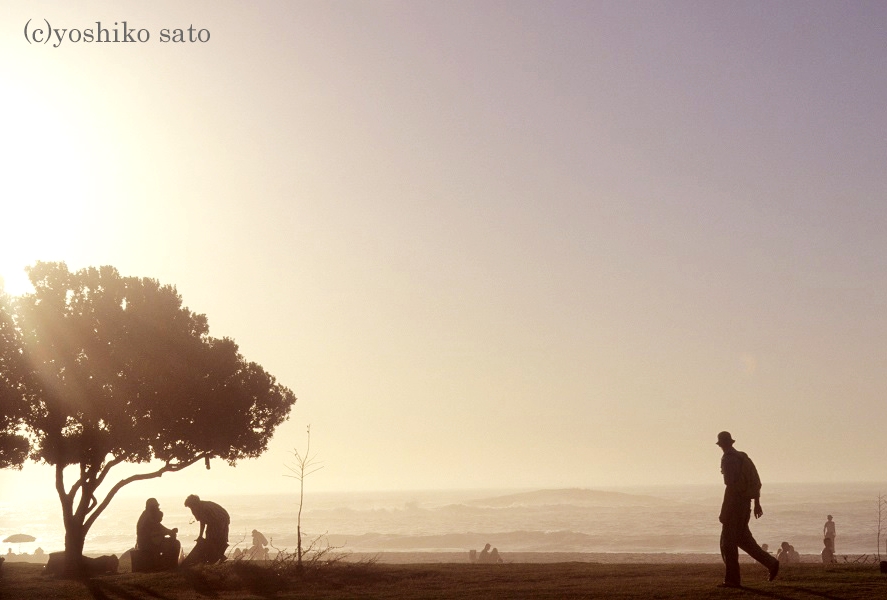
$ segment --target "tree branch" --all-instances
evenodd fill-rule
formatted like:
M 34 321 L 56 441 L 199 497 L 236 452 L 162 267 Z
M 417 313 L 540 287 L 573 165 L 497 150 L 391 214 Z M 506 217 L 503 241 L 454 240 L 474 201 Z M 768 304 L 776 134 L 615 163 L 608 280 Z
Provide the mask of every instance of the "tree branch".
M 56 464 L 55 477 L 55 483 L 56 489 L 60 497 L 68 497 L 67 491 L 64 488 L 64 477 L 63 473 L 64 467 L 60 464 Z
M 69 497 L 72 501 L 78 490 L 83 487 L 84 473 L 83 469 L 81 469 L 81 473 L 80 477 L 74 484 L 71 489 L 68 493 Z
M 69 523 L 73 515 L 73 499 L 72 501 L 73 496 L 68 494 L 64 487 L 64 466 L 61 464 L 56 464 L 55 483 L 58 495 L 62 504 L 63 520 L 67 529 Z
M 120 489 L 129 484 L 136 481 L 151 479 L 159 477 L 168 472 L 176 472 L 206 458 L 207 454 L 201 454 L 185 462 L 172 463 L 168 462 L 161 468 L 153 472 L 138 474 L 128 477 L 116 483 L 109 491 L 105 498 L 94 510 L 88 519 L 84 522 L 85 530 L 88 531 L 98 517 L 110 503 L 113 498 Z
M 101 485 L 111 468 L 125 461 L 125 457 L 115 457 L 104 466 L 102 470 L 97 479 L 97 486 Z

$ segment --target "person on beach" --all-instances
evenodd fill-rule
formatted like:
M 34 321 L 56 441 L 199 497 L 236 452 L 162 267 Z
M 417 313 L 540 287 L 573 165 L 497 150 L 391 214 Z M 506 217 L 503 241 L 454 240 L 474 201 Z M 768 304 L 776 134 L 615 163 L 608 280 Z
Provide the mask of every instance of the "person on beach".
M 483 549 L 478 556 L 477 561 L 480 564 L 486 564 L 490 562 L 490 554 L 491 544 L 487 543 Z
M 777 550 L 776 557 L 779 561 L 785 563 L 789 562 L 790 558 L 789 549 L 788 551 L 789 546 L 788 542 L 784 541 L 781 544 L 779 549 Z
M 833 552 L 835 548 L 836 529 L 836 525 L 833 519 L 833 515 L 827 515 L 827 520 L 824 524 L 823 529 L 823 534 L 825 538 L 829 538 L 831 541 L 831 547 Z
M 176 539 L 178 528 L 169 529 L 162 524 L 163 513 L 160 509 L 159 503 L 154 497 L 146 500 L 145 509 L 141 514 L 137 522 L 137 539 L 135 548 L 139 551 L 142 556 L 140 563 L 142 568 L 149 571 L 176 568 L 180 549 L 180 542 Z
M 266 547 L 268 544 L 268 540 L 262 533 L 255 529 L 252 532 L 252 546 L 248 551 L 248 555 L 251 560 L 267 560 L 269 551 Z
M 741 583 L 738 552 L 740 548 L 768 569 L 770 582 L 775 579 L 779 571 L 779 561 L 760 547 L 754 539 L 749 528 L 752 501 L 756 520 L 763 515 L 760 499 L 761 482 L 753 463 L 747 454 L 738 451 L 732 446 L 735 442 L 729 432 L 723 431 L 718 434 L 716 444 L 722 449 L 721 470 L 725 486 L 724 497 L 719 517 L 722 527 L 720 542 L 721 555 L 725 565 L 725 579 L 718 587 L 741 587 Z
M 201 523 L 197 542 L 204 540 L 204 531 L 206 534 L 203 555 L 204 561 L 210 563 L 226 560 L 225 552 L 228 546 L 228 537 L 230 518 L 226 510 L 215 502 L 201 500 L 197 495 L 191 494 L 186 499 L 184 505 L 191 509 L 192 515 Z
M 823 539 L 824 547 L 821 553 L 822 560 L 823 564 L 829 565 L 837 562 L 835 557 L 832 538 L 827 537 Z

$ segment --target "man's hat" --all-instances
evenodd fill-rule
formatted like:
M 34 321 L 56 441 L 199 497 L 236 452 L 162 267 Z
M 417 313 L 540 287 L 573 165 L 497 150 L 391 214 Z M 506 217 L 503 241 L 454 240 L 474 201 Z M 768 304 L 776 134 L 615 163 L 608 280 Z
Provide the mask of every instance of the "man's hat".
M 729 445 L 733 444 L 736 440 L 733 440 L 731 434 L 726 431 L 722 431 L 717 435 L 718 441 L 715 443 L 720 446 Z

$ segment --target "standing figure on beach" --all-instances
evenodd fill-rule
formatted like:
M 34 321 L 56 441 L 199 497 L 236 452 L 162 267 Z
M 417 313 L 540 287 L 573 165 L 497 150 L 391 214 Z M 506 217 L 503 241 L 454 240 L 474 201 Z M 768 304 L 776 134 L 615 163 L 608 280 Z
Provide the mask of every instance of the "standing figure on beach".
M 754 464 L 745 453 L 737 451 L 733 446 L 735 442 L 729 432 L 723 431 L 718 434 L 716 444 L 722 449 L 721 470 L 725 486 L 725 492 L 719 519 L 722 525 L 720 548 L 725 567 L 725 580 L 719 587 L 741 587 L 740 571 L 738 553 L 740 548 L 768 569 L 770 582 L 775 579 L 779 571 L 779 561 L 760 547 L 754 539 L 749 528 L 752 501 L 754 505 L 755 519 L 763 515 L 760 499 L 761 482 Z
M 230 518 L 226 510 L 215 502 L 201 500 L 198 496 L 192 494 L 187 497 L 184 503 L 186 507 L 190 508 L 193 515 L 200 524 L 198 539 L 198 545 L 204 538 L 204 531 L 206 534 L 203 555 L 204 562 L 213 563 L 226 560 L 225 552 L 228 546 L 228 537 Z
M 833 515 L 827 515 L 827 520 L 824 524 L 823 528 L 823 532 L 824 538 L 827 538 L 831 540 L 831 548 L 833 553 L 835 549 L 836 525 L 833 519 Z
M 821 553 L 822 560 L 823 564 L 829 565 L 832 564 L 837 563 L 834 553 L 833 542 L 833 538 L 826 537 L 823 541 L 824 547 Z

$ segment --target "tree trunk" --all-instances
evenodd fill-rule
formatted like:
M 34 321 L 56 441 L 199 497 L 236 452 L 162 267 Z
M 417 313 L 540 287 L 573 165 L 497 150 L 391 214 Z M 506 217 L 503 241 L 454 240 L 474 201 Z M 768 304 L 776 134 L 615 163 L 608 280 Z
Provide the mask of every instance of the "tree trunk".
M 85 531 L 82 525 L 70 523 L 66 526 L 65 541 L 65 578 L 77 578 L 82 575 L 83 551 L 85 540 Z
M 299 568 L 303 567 L 302 566 L 302 545 L 300 525 L 297 525 L 297 563 Z
M 62 468 L 57 466 L 57 489 L 60 497 L 65 534 L 64 578 L 80 578 L 83 574 L 83 550 L 85 543 L 85 536 L 88 530 L 84 522 L 84 515 L 80 510 L 74 511 L 74 498 L 64 493 L 64 489 L 62 477 Z

